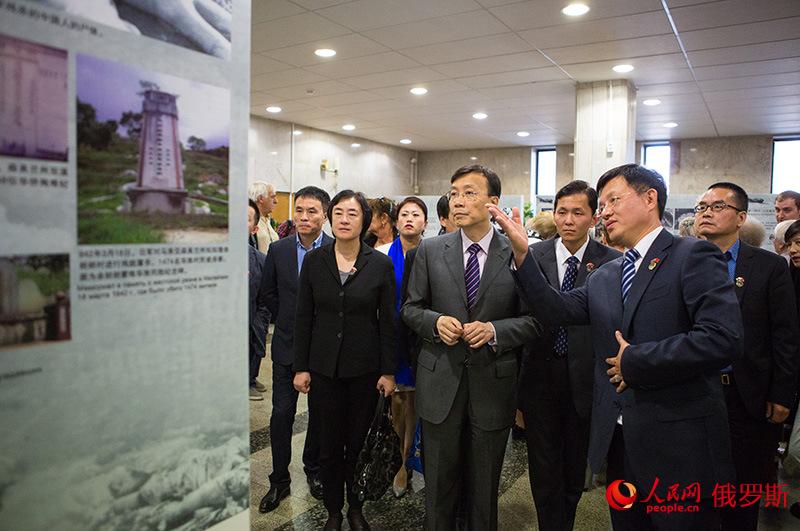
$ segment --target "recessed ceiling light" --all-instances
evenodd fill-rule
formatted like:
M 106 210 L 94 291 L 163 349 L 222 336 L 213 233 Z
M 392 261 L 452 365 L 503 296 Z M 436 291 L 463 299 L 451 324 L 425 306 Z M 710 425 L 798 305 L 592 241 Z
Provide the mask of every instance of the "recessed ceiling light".
M 400 143 L 406 145 L 411 144 L 412 142 L 410 139 L 406 138 L 400 140 Z
M 335 56 L 337 52 L 336 51 L 332 49 L 322 48 L 323 49 L 318 49 L 314 52 L 317 56 L 325 58 L 329 58 Z
M 428 91 L 428 89 L 424 87 L 414 87 L 410 89 L 410 93 L 414 95 L 418 95 L 418 96 L 426 94 Z
M 472 117 L 475 119 L 479 120 L 483 120 L 487 118 L 489 116 L 485 113 L 481 112 L 477 112 L 472 115 Z
M 664 127 L 667 128 L 674 128 L 678 126 L 678 123 L 674 122 L 667 122 L 661 125 Z
M 282 110 L 282 108 L 278 106 L 268 106 L 267 108 L 266 106 L 266 111 L 270 113 L 280 113 Z
M 574 17 L 583 15 L 587 13 L 590 9 L 587 5 L 580 3 L 574 3 L 566 6 L 560 11 L 565 15 Z
M 519 137 L 523 137 L 522 138 L 530 136 L 530 133 L 526 131 L 519 131 L 515 134 Z
M 362 145 L 359 143 L 352 143 L 351 146 L 353 148 L 358 148 Z
M 650 106 L 655 106 L 660 104 L 661 100 L 656 98 L 652 98 L 650 99 L 646 99 L 642 101 L 643 105 Z
M 271 155 L 276 155 L 279 153 L 276 151 L 271 151 L 271 153 L 270 151 Z
M 611 69 L 615 72 L 620 73 L 626 73 L 630 72 L 634 70 L 633 66 L 629 64 L 618 64 L 620 65 L 616 65 Z
M 294 130 L 292 134 L 296 136 L 302 135 L 304 133 L 300 130 Z
M 477 159 L 477 157 L 473 156 L 471 156 L 470 159 L 472 161 L 476 161 Z
M 342 129 L 346 131 L 351 131 L 356 129 L 355 125 L 351 124 L 346 124 L 342 126 Z

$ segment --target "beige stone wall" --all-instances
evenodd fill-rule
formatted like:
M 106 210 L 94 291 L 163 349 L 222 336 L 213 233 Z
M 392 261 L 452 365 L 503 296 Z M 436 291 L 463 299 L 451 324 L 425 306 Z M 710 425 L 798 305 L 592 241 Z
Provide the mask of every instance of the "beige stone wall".
M 502 191 L 503 195 L 524 195 L 527 199 L 530 195 L 531 179 L 531 147 L 516 147 L 514 148 L 479 149 L 426 152 L 419 152 L 419 194 L 426 195 L 436 195 L 445 193 L 449 189 L 451 176 L 458 167 L 468 164 L 482 164 L 491 168 L 499 174 L 503 187 Z

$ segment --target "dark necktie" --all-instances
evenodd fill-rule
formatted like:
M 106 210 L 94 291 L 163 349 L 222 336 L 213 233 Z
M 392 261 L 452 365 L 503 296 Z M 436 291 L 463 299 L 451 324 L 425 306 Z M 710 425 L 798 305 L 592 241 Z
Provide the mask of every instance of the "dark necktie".
M 623 305 L 626 303 L 627 297 L 633 282 L 634 277 L 636 272 L 635 265 L 636 260 L 640 257 L 640 253 L 634 248 L 625 251 L 622 267 L 621 291 L 622 295 Z
M 567 260 L 567 268 L 565 272 L 561 286 L 561 291 L 566 292 L 573 289 L 577 276 L 579 261 L 575 256 L 570 256 Z M 557 330 L 554 345 L 554 354 L 556 358 L 563 358 L 567 353 L 567 331 L 565 327 L 559 327 Z
M 470 311 L 474 308 L 480 281 L 480 270 L 477 255 L 481 250 L 480 244 L 474 243 L 469 246 L 468 251 L 470 254 L 465 269 L 465 281 L 468 306 Z

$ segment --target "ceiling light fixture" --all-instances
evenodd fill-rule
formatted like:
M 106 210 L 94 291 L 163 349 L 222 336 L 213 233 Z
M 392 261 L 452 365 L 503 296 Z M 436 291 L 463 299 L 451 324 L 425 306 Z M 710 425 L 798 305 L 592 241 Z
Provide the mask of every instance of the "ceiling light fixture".
M 272 113 L 280 113 L 282 110 L 282 108 L 278 106 L 267 106 L 266 109 L 267 112 Z
M 428 90 L 427 88 L 421 87 L 414 87 L 409 90 L 411 94 L 419 96 L 427 94 Z
M 486 113 L 482 112 L 477 112 L 472 115 L 472 117 L 475 119 L 479 120 L 483 120 L 487 118 L 488 116 Z
M 630 72 L 634 70 L 633 66 L 629 64 L 618 64 L 620 65 L 616 65 L 611 69 L 615 72 L 620 73 L 626 73 Z
M 476 161 L 477 159 L 477 157 L 475 156 L 471 156 L 470 159 L 472 161 Z
M 410 139 L 406 138 L 400 140 L 400 143 L 406 145 L 411 144 L 412 142 Z
M 526 131 L 518 131 L 516 134 L 516 136 L 523 138 L 530 136 L 530 133 Z
M 590 9 L 587 5 L 580 3 L 575 3 L 567 5 L 560 11 L 565 15 L 573 17 L 581 16 L 587 13 Z
M 295 136 L 299 136 L 303 134 L 304 133 L 300 130 L 295 130 L 291 133 Z
M 353 148 L 358 148 L 362 145 L 358 143 L 352 143 L 351 146 Z
M 650 106 L 655 106 L 660 104 L 661 100 L 656 98 L 652 98 L 650 99 L 646 99 L 642 101 L 643 105 Z
M 342 126 L 342 129 L 346 131 L 352 131 L 356 129 L 355 125 L 351 124 L 346 124 Z
M 319 57 L 325 58 L 329 58 L 335 56 L 337 52 L 333 49 L 321 48 L 322 49 L 318 49 L 313 53 Z
M 678 126 L 678 123 L 674 122 L 667 122 L 661 125 L 664 127 L 667 128 L 674 128 Z

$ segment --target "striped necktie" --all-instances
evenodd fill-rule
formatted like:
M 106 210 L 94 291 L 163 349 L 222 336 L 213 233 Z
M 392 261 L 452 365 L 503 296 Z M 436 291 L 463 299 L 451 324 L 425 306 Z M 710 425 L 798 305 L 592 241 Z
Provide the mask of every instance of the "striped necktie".
M 574 256 L 570 256 L 567 260 L 567 266 L 561 286 L 561 291 L 565 292 L 573 289 L 577 276 L 579 260 Z M 563 358 L 567 353 L 567 330 L 564 326 L 557 328 L 554 344 L 554 354 L 556 358 Z
M 469 246 L 468 251 L 470 254 L 465 269 L 465 281 L 468 307 L 470 311 L 474 308 L 480 281 L 480 270 L 477 255 L 481 250 L 480 244 L 474 243 Z
M 622 267 L 621 291 L 622 295 L 623 305 L 626 303 L 627 297 L 633 282 L 636 271 L 635 266 L 636 261 L 640 256 L 640 254 L 634 247 L 625 252 Z

